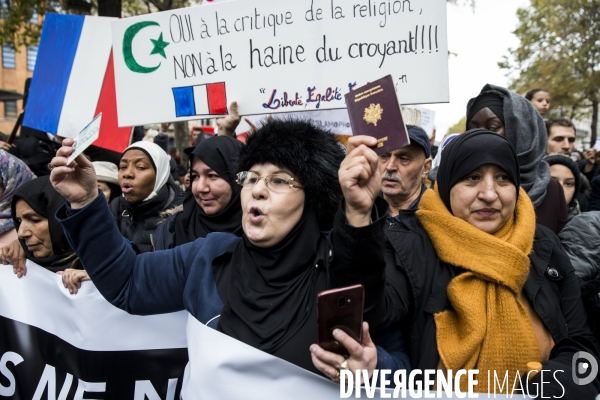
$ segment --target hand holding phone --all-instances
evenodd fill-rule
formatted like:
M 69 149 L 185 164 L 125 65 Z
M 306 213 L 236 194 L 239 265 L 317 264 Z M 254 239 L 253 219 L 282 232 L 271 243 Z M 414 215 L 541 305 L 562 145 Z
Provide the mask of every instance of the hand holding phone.
M 319 345 L 325 350 L 346 356 L 350 355 L 346 348 L 334 339 L 332 333 L 334 329 L 341 329 L 358 342 L 362 344 L 362 330 L 364 299 L 364 287 L 360 284 L 347 287 L 332 289 L 319 293 L 317 298 L 319 341 Z

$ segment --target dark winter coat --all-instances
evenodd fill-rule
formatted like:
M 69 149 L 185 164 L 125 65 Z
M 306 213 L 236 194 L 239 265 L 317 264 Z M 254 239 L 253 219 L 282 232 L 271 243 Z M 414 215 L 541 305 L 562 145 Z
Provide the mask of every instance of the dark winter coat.
M 400 321 L 404 327 L 404 336 L 407 340 L 412 368 L 421 369 L 438 369 L 440 358 L 437 348 L 434 315 L 450 307 L 447 297 L 447 286 L 454 277 L 461 273 L 461 269 L 440 261 L 433 245 L 414 211 L 401 211 L 400 219 L 386 229 L 387 242 L 367 248 L 358 245 L 356 251 L 343 254 L 338 253 L 336 266 L 351 265 L 350 260 L 357 257 L 364 260 L 363 267 L 354 270 L 346 268 L 332 273 L 337 285 L 343 285 L 359 279 L 366 282 L 367 290 L 365 309 L 365 318 L 375 330 Z M 556 344 L 551 353 L 550 360 L 543 363 L 543 370 L 565 370 L 558 376 L 569 398 L 594 398 L 600 388 L 600 379 L 596 378 L 592 385 L 577 386 L 571 377 L 573 354 L 579 350 L 593 354 L 598 359 L 599 355 L 594 338 L 586 322 L 587 317 L 581 299 L 579 281 L 557 237 L 545 227 L 538 225 L 535 236 L 533 251 L 530 256 L 531 270 L 523 290 L 532 306 L 550 332 Z M 552 379 L 552 384 L 544 383 L 544 396 L 561 395 L 563 389 Z M 533 380 L 539 383 L 540 373 Z M 337 218 L 346 219 L 339 212 Z
M 589 199 L 588 211 L 600 211 L 600 176 L 599 176 L 590 181 L 591 189 L 592 187 Z
M 591 280 L 600 277 L 600 211 L 593 211 L 580 214 L 574 217 L 559 234 L 563 247 L 568 255 L 577 275 L 584 281 Z
M 130 204 L 122 197 L 118 197 L 111 202 L 110 208 L 119 230 L 122 236 L 129 240 L 137 253 L 141 253 L 154 251 L 153 239 L 152 237 L 158 225 L 162 220 L 160 213 L 168 209 L 179 205 L 183 200 L 181 191 L 177 185 L 170 179 L 154 198 L 137 204 Z
M 581 292 L 584 304 L 588 313 L 588 321 L 597 340 L 600 340 L 600 223 L 600 211 L 591 211 L 579 215 L 573 218 L 565 227 L 561 232 L 559 236 L 563 246 L 568 255 L 575 270 L 582 282 Z
M 111 215 L 101 194 L 83 209 L 73 210 L 66 205 L 57 211 L 57 219 L 62 225 L 69 242 L 80 256 L 93 282 L 105 298 L 114 305 L 132 314 L 146 315 L 186 310 L 202 323 L 216 330 L 224 304 L 213 273 L 213 262 L 241 238 L 229 233 L 211 233 L 206 237 L 168 250 L 139 255 L 135 254 L 109 221 Z M 408 369 L 402 339 L 397 334 L 397 330 L 392 329 L 375 336 L 376 340 L 386 346 L 387 352 L 378 349 L 378 369 Z M 339 248 L 342 253 L 359 243 L 371 243 L 378 233 L 371 226 L 357 229 L 345 224 L 337 228 L 343 233 L 335 236 L 348 239 L 332 243 L 333 251 Z M 290 340 L 290 346 L 306 346 L 306 360 L 310 363 L 309 344 L 317 342 L 316 309 L 311 311 L 310 329 L 301 329 L 299 333 L 310 331 L 310 336 L 297 335 Z M 314 284 L 320 291 L 332 287 L 328 277 L 329 266 L 334 258 L 333 252 L 319 256 L 316 264 L 321 266 Z M 103 252 L 92 243 L 102 243 Z M 379 230 L 379 236 L 384 237 Z

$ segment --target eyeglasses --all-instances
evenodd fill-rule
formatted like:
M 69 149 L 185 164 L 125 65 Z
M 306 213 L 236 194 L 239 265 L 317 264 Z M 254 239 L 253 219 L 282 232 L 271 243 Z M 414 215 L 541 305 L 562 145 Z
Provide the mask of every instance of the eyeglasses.
M 281 192 L 293 188 L 297 188 L 302 189 L 302 186 L 293 178 L 286 174 L 276 174 L 260 177 L 257 173 L 249 171 L 242 171 L 237 174 L 236 182 L 244 188 L 252 188 L 257 184 L 259 180 L 264 179 L 265 181 L 265 185 L 271 190 L 275 192 Z

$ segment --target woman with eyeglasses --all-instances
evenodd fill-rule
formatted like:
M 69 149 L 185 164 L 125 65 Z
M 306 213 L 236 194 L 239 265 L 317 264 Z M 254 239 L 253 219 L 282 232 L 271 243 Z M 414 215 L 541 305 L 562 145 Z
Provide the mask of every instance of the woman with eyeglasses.
M 342 193 L 337 173 L 345 153 L 331 134 L 305 121 L 272 120 L 267 122 L 249 137 L 239 153 L 237 183 L 241 186 L 242 238 L 230 233 L 213 233 L 173 249 L 138 255 L 117 233 L 104 200 L 97 190 L 92 165 L 83 157 L 78 157 L 71 166 L 65 165 L 73 142 L 68 138 L 52 162 L 55 166 L 51 178 L 55 187 L 69 202 L 56 213 L 67 235 L 99 291 L 114 305 L 132 314 L 153 314 L 187 310 L 201 322 L 247 344 L 313 372 L 318 372 L 311 360 L 310 345 L 317 342 L 316 295 L 333 284 L 328 274 L 337 249 L 349 249 L 378 244 L 384 232 L 368 225 L 369 217 L 357 216 L 350 200 L 344 210 L 348 223 L 336 224 L 329 239 L 321 232 L 331 230 Z M 356 184 L 362 172 L 359 165 L 354 172 L 355 180 L 343 182 L 348 197 L 363 195 Z M 365 323 L 363 344 L 370 343 L 369 352 L 375 352 Z M 385 214 L 387 206 L 382 205 L 370 216 L 374 220 Z M 99 242 L 107 249 L 113 249 L 109 258 L 92 244 Z M 369 161 L 376 170 L 377 157 Z M 358 254 L 354 262 L 365 262 Z
M 186 192 L 182 210 L 172 215 L 159 225 L 154 234 L 154 244 L 155 250 L 162 250 L 172 248 L 204 237 L 213 232 L 228 232 L 240 237 L 243 233 L 242 228 L 242 211 L 240 197 L 242 187 L 236 183 L 235 160 L 243 146 L 241 142 L 233 138 L 225 136 L 216 136 L 202 142 L 194 148 L 190 154 L 190 183 L 191 189 Z

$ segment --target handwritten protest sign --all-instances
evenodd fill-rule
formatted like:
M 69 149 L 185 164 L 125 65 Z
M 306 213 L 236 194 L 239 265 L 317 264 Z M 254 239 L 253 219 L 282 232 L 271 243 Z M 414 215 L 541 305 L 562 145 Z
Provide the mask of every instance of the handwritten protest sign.
M 228 104 L 233 100 L 238 100 L 240 113 L 245 115 L 345 108 L 344 94 L 353 88 L 392 73 L 402 105 L 443 102 L 449 101 L 446 30 L 446 1 L 442 0 L 246 0 L 226 2 L 123 19 L 113 22 L 112 27 L 119 124 L 126 125 L 192 119 L 226 114 Z

